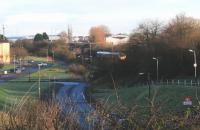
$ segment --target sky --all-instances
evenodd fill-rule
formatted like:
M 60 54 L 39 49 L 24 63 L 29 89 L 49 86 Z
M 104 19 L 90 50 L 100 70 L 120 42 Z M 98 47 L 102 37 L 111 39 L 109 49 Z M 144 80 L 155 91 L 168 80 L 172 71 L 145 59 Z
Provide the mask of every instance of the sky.
M 40 33 L 47 32 L 47 34 L 57 34 L 62 31 L 67 31 L 68 26 L 71 26 L 73 30 L 73 35 L 88 35 L 89 29 L 93 26 L 104 25 L 108 26 L 110 30 L 113 34 L 122 33 L 130 33 L 133 29 L 137 28 L 138 24 L 147 20 L 157 20 L 163 22 L 169 21 L 170 19 L 174 18 L 177 14 L 184 13 L 188 16 L 194 17 L 200 19 L 200 7 L 199 9 L 200 1 L 198 0 L 0 0 L 0 33 L 2 33 L 2 25 L 6 26 L 5 27 L 5 32 L 6 36 L 14 36 L 35 35 L 36 33 Z

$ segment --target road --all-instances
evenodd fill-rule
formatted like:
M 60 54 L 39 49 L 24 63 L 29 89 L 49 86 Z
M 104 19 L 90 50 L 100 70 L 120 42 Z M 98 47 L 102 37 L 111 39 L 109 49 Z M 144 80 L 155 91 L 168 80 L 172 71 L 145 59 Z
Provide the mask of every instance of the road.
M 56 96 L 56 100 L 57 100 L 61 109 L 64 113 L 74 113 L 74 112 L 78 114 L 79 116 L 79 124 L 82 129 L 89 129 L 90 126 L 91 128 L 91 124 L 88 124 L 85 119 L 86 115 L 93 111 L 95 111 L 94 110 L 90 104 L 89 104 L 85 98 L 84 92 L 86 87 L 86 85 L 85 83 L 77 82 L 64 82 L 59 84 L 63 84 L 63 87 L 60 88 Z

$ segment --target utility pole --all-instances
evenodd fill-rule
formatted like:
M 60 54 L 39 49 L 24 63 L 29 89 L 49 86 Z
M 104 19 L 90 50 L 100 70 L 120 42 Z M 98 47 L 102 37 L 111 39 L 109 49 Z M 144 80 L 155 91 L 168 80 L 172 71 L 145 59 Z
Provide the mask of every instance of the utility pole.
M 3 24 L 3 40 L 5 40 L 5 28 Z
M 47 63 L 48 61 L 48 47 L 47 49 Z
M 53 63 L 55 59 L 54 55 L 54 51 L 52 51 L 53 55 Z
M 90 43 L 90 63 L 92 63 L 92 59 L 91 48 L 91 41 Z

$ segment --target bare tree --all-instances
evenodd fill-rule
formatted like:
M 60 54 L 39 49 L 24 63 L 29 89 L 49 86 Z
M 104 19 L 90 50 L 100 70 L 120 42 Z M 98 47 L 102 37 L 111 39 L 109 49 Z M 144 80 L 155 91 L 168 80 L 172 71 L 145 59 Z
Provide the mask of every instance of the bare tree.
M 130 38 L 130 41 L 133 42 L 136 40 L 138 43 L 138 41 L 141 42 L 147 41 L 146 42 L 154 40 L 158 37 L 161 32 L 162 28 L 162 23 L 156 20 L 152 21 L 154 20 L 151 20 L 144 22 L 140 24 L 139 25 L 139 26 L 132 34 Z
M 200 42 L 199 34 L 200 36 L 200 21 L 199 19 L 195 19 L 191 17 L 188 17 L 184 14 L 179 14 L 173 19 L 172 19 L 166 27 L 164 32 L 163 35 L 168 42 L 170 45 L 170 43 L 175 45 L 176 46 L 182 47 L 184 48 L 193 47 L 199 40 Z
M 65 41 L 63 42 L 68 43 L 68 41 L 69 41 L 67 32 L 63 31 L 59 33 L 60 40 Z

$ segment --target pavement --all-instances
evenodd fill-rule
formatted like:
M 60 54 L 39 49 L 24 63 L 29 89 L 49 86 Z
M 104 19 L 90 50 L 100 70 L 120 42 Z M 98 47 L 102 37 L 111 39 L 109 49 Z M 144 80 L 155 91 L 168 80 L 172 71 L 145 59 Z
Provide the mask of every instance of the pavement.
M 90 128 L 91 126 L 91 124 L 87 123 L 87 121 L 85 119 L 87 114 L 88 114 L 93 111 L 94 111 L 94 109 L 87 101 L 85 97 L 84 93 L 86 86 L 86 84 L 85 83 L 77 82 L 64 82 L 59 84 L 63 84 L 63 87 L 60 88 L 56 96 L 56 100 L 57 100 L 61 109 L 64 113 L 77 113 L 79 117 L 79 124 L 81 128 L 86 130 Z

